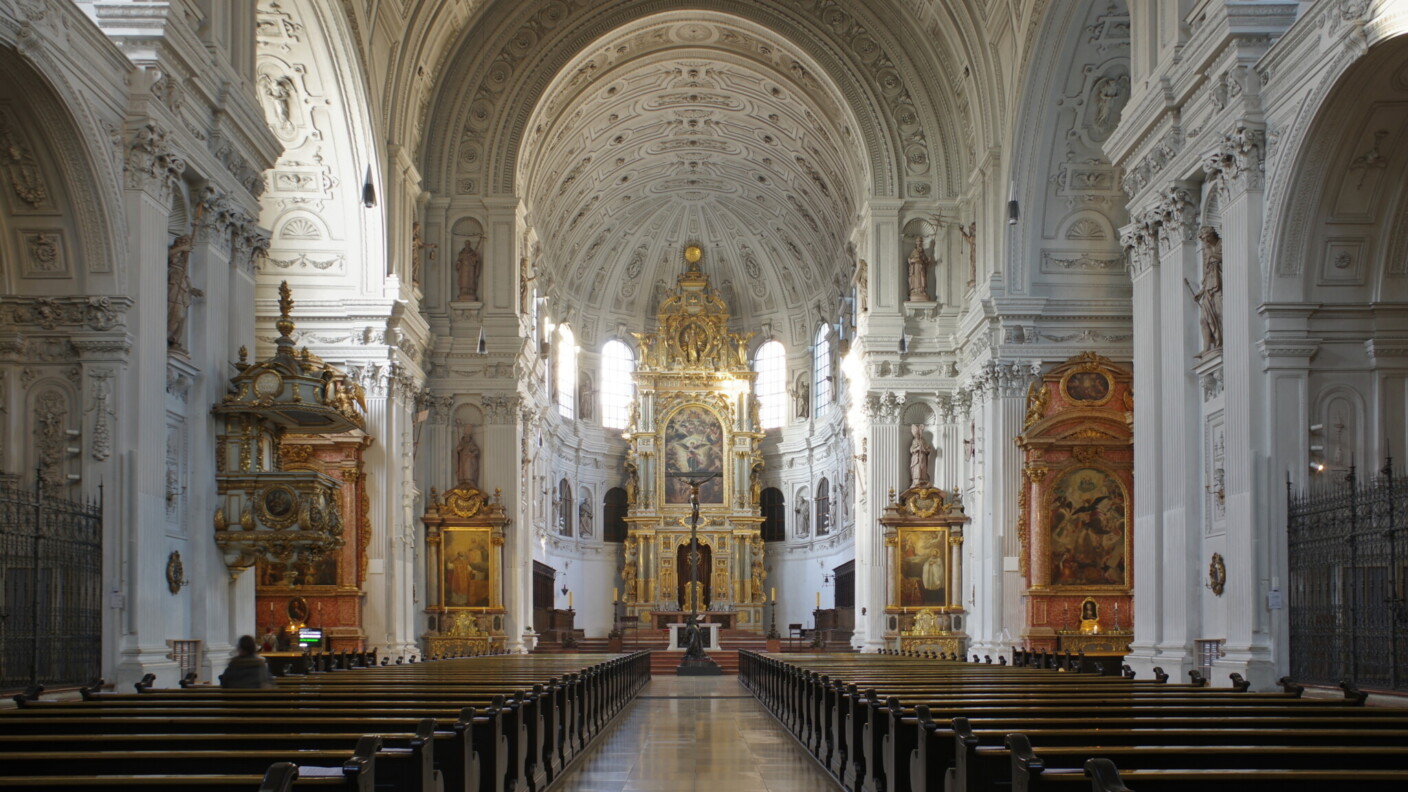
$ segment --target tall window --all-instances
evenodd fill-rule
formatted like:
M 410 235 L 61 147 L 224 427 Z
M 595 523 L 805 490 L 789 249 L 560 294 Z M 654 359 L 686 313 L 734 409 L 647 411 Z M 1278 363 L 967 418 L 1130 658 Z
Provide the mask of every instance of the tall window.
M 754 367 L 757 375 L 755 386 L 755 394 L 759 404 L 759 420 L 763 429 L 777 428 L 784 424 L 786 409 L 786 361 L 785 350 L 781 342 L 773 340 L 765 343 L 757 350 Z
M 816 514 L 815 518 L 816 534 L 820 536 L 828 534 L 830 530 L 830 520 L 831 516 L 829 483 L 826 478 L 822 478 L 817 485 L 816 496 L 814 501 Z
M 569 326 L 563 324 L 558 331 L 558 345 L 556 355 L 556 399 L 560 415 L 569 419 L 575 418 L 576 413 L 575 404 L 577 388 L 576 347 L 574 335 Z
M 601 351 L 601 414 L 603 427 L 615 429 L 626 429 L 629 418 L 630 405 L 634 395 L 634 385 L 633 374 L 635 365 L 633 353 L 625 343 L 614 339 L 606 342 Z
M 833 382 L 828 326 L 822 325 L 818 330 L 814 343 L 814 388 L 814 416 L 821 417 L 831 405 L 833 394 Z

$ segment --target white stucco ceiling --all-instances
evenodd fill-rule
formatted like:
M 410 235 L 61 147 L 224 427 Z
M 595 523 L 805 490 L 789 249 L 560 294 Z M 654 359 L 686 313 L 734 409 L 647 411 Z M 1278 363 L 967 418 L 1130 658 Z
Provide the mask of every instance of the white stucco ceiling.
M 540 247 L 536 260 L 559 317 L 571 321 L 588 311 L 605 331 L 620 323 L 639 328 L 653 314 L 660 286 L 671 285 L 683 266 L 683 245 L 697 241 L 706 251 L 704 266 L 747 328 L 771 321 L 778 336 L 788 338 L 783 329 L 796 324 L 805 339 L 821 313 L 832 313 L 854 265 L 846 244 L 868 181 L 864 153 L 846 103 L 814 63 L 767 31 L 732 17 L 697 13 L 656 15 L 603 37 L 560 72 L 531 115 L 519 160 L 519 182 Z

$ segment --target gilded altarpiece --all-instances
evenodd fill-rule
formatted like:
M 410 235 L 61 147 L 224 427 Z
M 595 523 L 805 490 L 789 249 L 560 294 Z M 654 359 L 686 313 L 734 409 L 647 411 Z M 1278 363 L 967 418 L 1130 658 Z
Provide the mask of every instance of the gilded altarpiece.
M 909 651 L 954 653 L 965 657 L 968 639 L 964 629 L 965 610 L 962 603 L 962 548 L 965 526 L 969 521 L 956 492 L 947 492 L 924 484 L 908 489 L 890 503 L 880 518 L 887 550 L 886 563 L 887 596 L 885 640 L 889 647 Z
M 426 656 L 449 655 L 460 656 L 502 651 L 505 644 L 502 569 L 503 562 L 504 530 L 509 521 L 498 490 L 491 496 L 468 484 L 462 484 L 441 495 L 432 489 L 422 521 L 426 528 L 428 627 L 423 639 Z
M 1094 353 L 1083 353 L 1046 374 L 1029 389 L 1024 433 L 1016 439 L 1024 455 L 1024 485 L 1019 492 L 1020 570 L 1027 582 L 1024 643 L 1033 650 L 1123 652 L 1132 638 L 1133 547 L 1132 542 L 1133 444 L 1133 379 L 1130 371 Z
M 341 482 L 338 505 L 345 542 L 342 547 L 309 565 L 297 566 L 262 560 L 257 562 L 256 616 L 261 635 L 279 635 L 289 632 L 288 606 L 291 599 L 301 598 L 309 605 L 306 626 L 324 630 L 325 649 L 354 651 L 367 648 L 362 619 L 368 548 L 371 534 L 370 507 L 363 457 L 373 440 L 358 429 L 334 436 L 284 434 L 278 447 L 282 471 L 314 471 Z
M 762 439 L 747 352 L 748 336 L 728 332 L 729 310 L 701 268 L 702 249 L 692 245 L 685 249 L 686 270 L 658 307 L 657 332 L 636 334 L 639 350 L 635 377 L 637 396 L 627 433 L 626 487 L 628 535 L 624 546 L 623 595 L 626 613 L 647 625 L 661 615 L 699 608 L 742 629 L 761 630 L 766 576 L 759 507 Z M 691 587 L 687 551 L 690 535 L 690 482 L 709 478 L 699 488 L 700 516 L 698 532 L 701 549 L 696 585 Z

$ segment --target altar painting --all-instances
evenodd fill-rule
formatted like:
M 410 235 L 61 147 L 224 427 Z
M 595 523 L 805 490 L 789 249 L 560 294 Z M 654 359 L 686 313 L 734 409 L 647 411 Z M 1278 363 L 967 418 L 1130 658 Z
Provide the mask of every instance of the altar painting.
M 944 529 L 906 530 L 901 528 L 898 536 L 899 556 L 896 573 L 898 586 L 898 604 L 905 608 L 932 608 L 945 606 L 948 601 L 947 595 L 949 584 L 949 531 Z
M 444 605 L 449 608 L 491 608 L 490 541 L 490 531 L 486 529 L 447 529 L 444 534 L 443 579 Z
M 1126 586 L 1126 550 L 1127 512 L 1125 492 L 1121 483 L 1108 472 L 1094 467 L 1078 467 L 1062 474 L 1052 490 L 1049 510 L 1051 583 L 1060 586 Z
M 701 406 L 687 406 L 675 413 L 667 424 L 664 440 L 665 462 L 665 503 L 670 504 L 689 504 L 691 491 L 685 478 L 700 477 L 715 473 L 721 474 L 723 469 L 723 430 L 720 422 L 711 411 Z M 703 484 L 699 490 L 699 503 L 704 504 L 723 504 L 723 483 L 721 475 Z

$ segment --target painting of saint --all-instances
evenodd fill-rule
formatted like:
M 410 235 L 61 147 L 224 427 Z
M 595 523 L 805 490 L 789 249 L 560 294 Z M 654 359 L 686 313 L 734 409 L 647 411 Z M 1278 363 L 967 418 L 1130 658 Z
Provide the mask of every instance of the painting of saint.
M 903 532 L 900 542 L 899 585 L 900 607 L 940 607 L 947 604 L 947 532 L 941 531 Z
M 491 606 L 490 590 L 489 541 L 488 531 L 446 531 L 444 538 L 444 602 L 446 607 L 459 608 L 486 608 Z
M 712 412 L 701 406 L 687 406 L 674 414 L 669 420 L 665 434 L 666 504 L 686 504 L 690 502 L 690 486 L 685 479 L 696 476 L 701 477 L 714 473 L 723 473 L 723 426 Z M 723 484 L 721 476 L 710 480 L 699 488 L 699 501 L 703 504 L 718 504 L 723 502 Z
M 1102 402 L 1110 395 L 1111 383 L 1109 378 L 1103 373 L 1097 371 L 1076 372 L 1068 376 L 1064 383 L 1066 394 L 1071 400 L 1081 402 Z
M 1106 471 L 1091 467 L 1081 467 L 1066 472 L 1055 483 L 1050 502 L 1050 568 L 1052 584 L 1065 586 L 1126 585 L 1126 539 L 1127 523 L 1125 491 L 1122 484 Z

